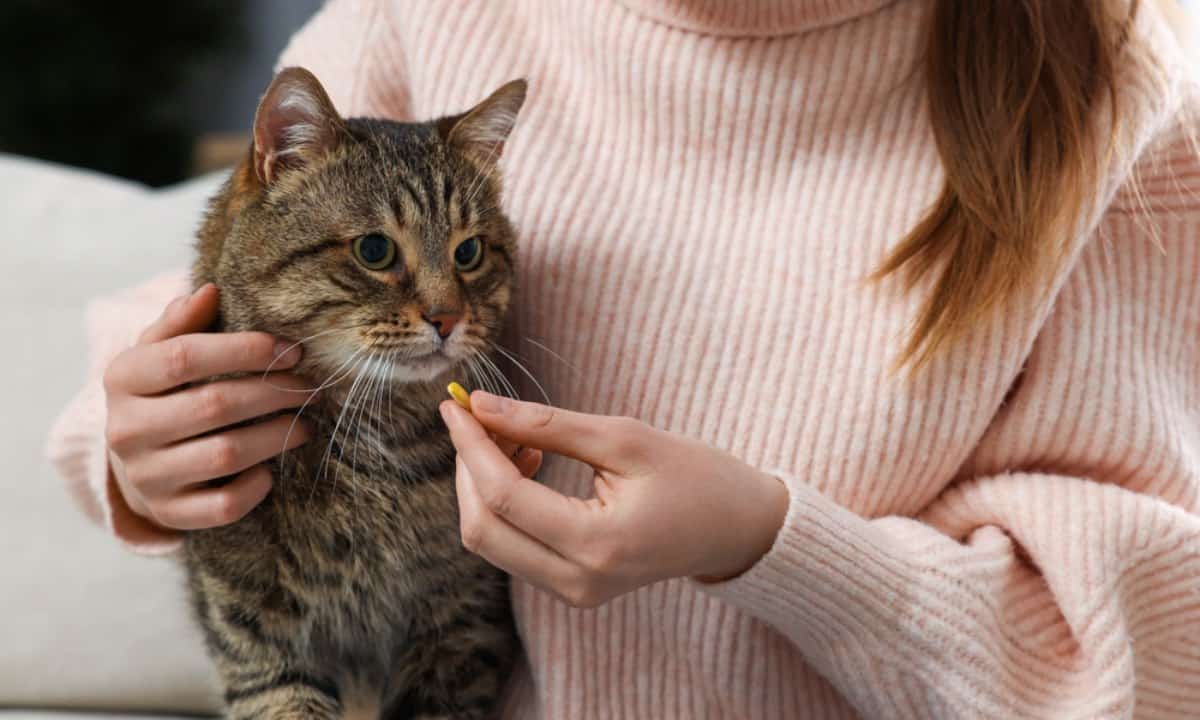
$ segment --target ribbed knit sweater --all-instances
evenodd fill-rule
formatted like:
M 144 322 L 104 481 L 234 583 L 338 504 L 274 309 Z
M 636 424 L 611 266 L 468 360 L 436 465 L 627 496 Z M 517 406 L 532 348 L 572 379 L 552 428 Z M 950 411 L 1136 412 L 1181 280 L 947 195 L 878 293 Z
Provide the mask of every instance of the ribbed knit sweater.
M 503 158 L 507 208 L 520 232 L 519 296 L 509 345 L 523 356 L 557 405 L 588 412 L 626 415 L 703 440 L 785 480 L 792 500 L 773 549 L 744 575 L 710 586 L 682 578 L 645 587 L 596 609 L 574 609 L 517 580 L 511 589 L 527 659 L 509 687 L 507 718 L 1037 718 L 1200 717 L 1200 164 L 1181 115 L 1197 109 L 1195 79 L 1154 3 L 1143 3 L 1137 36 L 1156 50 L 1161 72 L 1127 72 L 1121 82 L 1126 152 L 1095 190 L 1096 208 L 1064 242 L 1069 254 L 1042 293 L 1017 298 L 911 379 L 888 373 L 924 290 L 860 282 L 930 206 L 944 177 L 926 114 L 919 62 L 925 0 L 520 0 L 492 2 L 334 0 L 294 39 L 281 62 L 312 68 L 344 114 L 421 119 L 464 109 L 513 76 L 529 79 L 529 98 Z M 85 507 L 138 549 L 170 550 L 178 539 L 156 533 L 128 511 L 109 478 L 104 449 L 103 366 L 187 284 L 180 273 L 96 303 L 89 312 L 93 376 L 53 431 L 50 452 Z M 589 470 L 552 457 L 540 478 L 567 493 L 588 492 Z

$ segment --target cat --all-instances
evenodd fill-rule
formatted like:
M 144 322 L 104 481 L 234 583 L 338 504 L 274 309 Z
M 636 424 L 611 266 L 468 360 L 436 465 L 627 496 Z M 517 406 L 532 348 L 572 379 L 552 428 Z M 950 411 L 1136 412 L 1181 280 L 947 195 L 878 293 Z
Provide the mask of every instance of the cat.
M 454 450 L 437 410 L 447 379 L 483 360 L 497 340 L 513 293 L 515 232 L 500 208 L 500 178 L 495 164 L 525 99 L 525 81 L 512 80 L 466 113 L 422 123 L 340 117 L 317 78 L 300 67 L 278 73 L 257 107 L 251 150 L 210 203 L 198 235 L 193 284 L 215 283 L 221 290 L 219 331 L 259 330 L 303 342 L 304 356 L 296 371 L 322 390 L 302 412 L 315 429 L 313 440 L 273 461 L 274 488 L 263 502 L 237 523 L 185 535 L 183 556 L 195 613 L 223 685 L 229 718 L 381 716 L 387 718 L 483 718 L 491 711 L 518 652 L 505 574 L 463 548 L 458 527 Z

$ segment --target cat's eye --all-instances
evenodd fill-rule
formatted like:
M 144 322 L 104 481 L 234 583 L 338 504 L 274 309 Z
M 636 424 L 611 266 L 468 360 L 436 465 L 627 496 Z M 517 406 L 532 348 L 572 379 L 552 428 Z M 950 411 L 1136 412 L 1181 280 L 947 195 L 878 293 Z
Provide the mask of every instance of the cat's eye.
M 357 238 L 353 244 L 353 253 L 358 262 L 367 268 L 373 270 L 382 270 L 391 266 L 395 260 L 396 254 L 396 247 L 392 240 L 381 234 L 373 233 Z
M 462 272 L 469 272 L 479 267 L 484 257 L 484 243 L 481 236 L 472 236 L 458 245 L 454 250 L 453 256 L 456 267 Z

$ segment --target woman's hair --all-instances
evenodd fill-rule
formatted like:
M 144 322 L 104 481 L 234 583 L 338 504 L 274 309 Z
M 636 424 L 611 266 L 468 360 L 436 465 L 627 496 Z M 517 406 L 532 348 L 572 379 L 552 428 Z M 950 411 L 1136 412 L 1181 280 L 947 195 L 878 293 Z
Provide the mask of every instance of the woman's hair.
M 1124 63 L 1140 52 L 1130 33 L 1140 0 L 936 0 L 928 18 L 923 74 L 932 129 L 945 172 L 945 184 L 931 209 L 874 272 L 873 280 L 900 272 L 909 291 L 928 279 L 930 289 L 897 364 L 921 367 L 952 340 L 1021 291 L 1042 287 L 1067 250 L 1069 230 L 1094 196 L 1098 178 L 1114 150 L 1119 127 L 1117 77 Z

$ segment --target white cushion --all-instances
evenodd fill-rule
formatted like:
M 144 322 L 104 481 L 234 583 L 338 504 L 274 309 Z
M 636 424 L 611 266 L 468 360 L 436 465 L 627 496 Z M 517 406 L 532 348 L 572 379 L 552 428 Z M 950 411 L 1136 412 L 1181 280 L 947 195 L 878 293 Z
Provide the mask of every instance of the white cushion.
M 172 561 L 134 556 L 89 522 L 74 508 L 59 478 L 43 458 L 43 445 L 50 423 L 80 385 L 86 363 L 82 312 L 87 300 L 189 262 L 193 234 L 206 200 L 222 179 L 213 175 L 162 191 L 94 174 L 0 154 L 0 243 L 0 336 L 4 337 L 0 371 L 4 386 L 0 424 L 0 454 L 7 468 L 0 478 L 0 707 L 44 707 L 205 712 L 218 706 L 214 678 L 188 613 L 181 572 Z
M 38 710 L 26 709 L 0 710 L 0 720 L 188 720 L 190 716 L 149 714 L 139 713 L 135 714 L 113 713 L 102 711 L 89 711 L 42 709 Z

